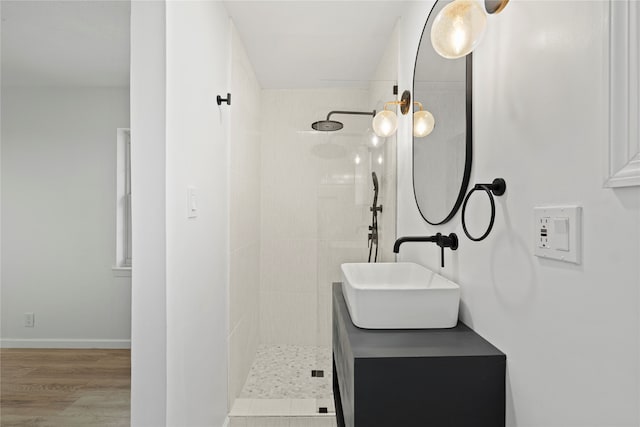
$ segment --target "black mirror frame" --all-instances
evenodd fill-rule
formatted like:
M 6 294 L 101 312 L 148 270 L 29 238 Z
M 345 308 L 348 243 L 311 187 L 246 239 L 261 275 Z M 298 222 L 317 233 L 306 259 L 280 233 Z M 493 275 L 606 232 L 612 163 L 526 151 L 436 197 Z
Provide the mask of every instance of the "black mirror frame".
M 428 223 L 432 225 L 441 225 L 447 223 L 456 215 L 460 208 L 465 197 L 469 184 L 471 172 L 473 155 L 472 114 L 472 79 L 473 63 L 472 52 L 466 56 L 466 105 L 465 109 L 466 113 L 466 133 L 465 137 L 466 141 L 465 163 L 463 179 L 457 199 L 450 213 L 441 222 L 433 222 L 426 218 L 420 207 L 417 198 L 415 186 L 415 175 L 414 171 L 415 165 L 414 161 L 415 157 L 415 138 L 412 134 L 412 179 L 414 199 L 419 212 L 423 219 Z M 424 34 L 434 9 L 437 3 L 437 0 L 430 12 L 424 25 L 417 51 L 414 67 L 412 90 L 415 97 L 415 79 L 418 57 Z

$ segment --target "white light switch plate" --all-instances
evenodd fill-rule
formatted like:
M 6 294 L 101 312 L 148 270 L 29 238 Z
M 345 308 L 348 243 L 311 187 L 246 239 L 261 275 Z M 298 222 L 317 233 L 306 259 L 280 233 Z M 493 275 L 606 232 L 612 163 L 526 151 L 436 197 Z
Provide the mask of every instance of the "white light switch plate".
M 198 201 L 196 189 L 195 187 L 187 187 L 187 218 L 196 218 L 198 215 Z
M 534 207 L 534 251 L 536 256 L 543 258 L 553 259 L 565 262 L 580 264 L 581 260 L 582 244 L 581 240 L 582 228 L 582 208 L 578 206 L 550 206 L 546 207 Z

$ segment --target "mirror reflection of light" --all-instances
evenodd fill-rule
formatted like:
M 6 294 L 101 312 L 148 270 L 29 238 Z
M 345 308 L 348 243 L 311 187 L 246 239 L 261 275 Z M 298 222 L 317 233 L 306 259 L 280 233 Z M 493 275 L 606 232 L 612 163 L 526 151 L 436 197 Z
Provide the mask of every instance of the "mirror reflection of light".
M 433 131 L 435 124 L 435 120 L 433 116 L 430 112 L 425 110 L 421 110 L 414 113 L 414 124 L 413 135 L 418 138 L 427 136 Z
M 354 160 L 355 164 L 358 165 L 360 164 L 361 160 L 361 159 L 359 155 L 356 155 L 355 159 Z
M 374 147 L 376 147 L 379 143 L 380 140 L 378 136 L 374 134 L 371 137 L 371 142 Z
M 383 158 L 381 154 L 378 158 L 378 164 L 382 164 L 383 162 Z

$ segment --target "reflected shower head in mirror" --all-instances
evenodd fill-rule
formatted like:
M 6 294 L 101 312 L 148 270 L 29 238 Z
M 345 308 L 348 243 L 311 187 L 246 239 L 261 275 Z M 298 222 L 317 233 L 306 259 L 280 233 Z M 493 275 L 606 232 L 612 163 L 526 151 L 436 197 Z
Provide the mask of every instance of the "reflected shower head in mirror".
M 343 128 L 343 123 L 336 121 L 330 119 L 331 115 L 335 114 L 358 115 L 364 115 L 375 116 L 376 112 L 374 109 L 372 112 L 343 111 L 331 111 L 327 116 L 326 120 L 316 121 L 311 126 L 313 130 L 320 131 L 337 131 Z

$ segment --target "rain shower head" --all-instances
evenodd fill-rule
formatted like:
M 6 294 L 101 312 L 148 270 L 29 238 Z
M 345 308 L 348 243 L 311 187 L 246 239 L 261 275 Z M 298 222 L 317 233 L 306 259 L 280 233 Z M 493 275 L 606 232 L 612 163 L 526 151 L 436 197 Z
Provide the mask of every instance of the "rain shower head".
M 319 131 L 337 131 L 343 128 L 343 123 L 336 121 L 330 119 L 331 115 L 336 114 L 361 115 L 366 115 L 375 116 L 376 112 L 374 109 L 372 112 L 341 111 L 331 111 L 327 116 L 326 120 L 323 120 L 315 122 L 311 125 L 312 129 Z
M 314 130 L 321 131 L 335 131 L 339 130 L 343 128 L 343 124 L 341 122 L 330 120 L 321 120 L 323 121 L 319 121 L 315 122 L 311 125 Z

